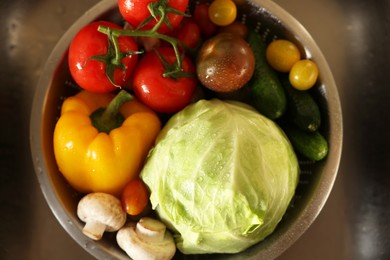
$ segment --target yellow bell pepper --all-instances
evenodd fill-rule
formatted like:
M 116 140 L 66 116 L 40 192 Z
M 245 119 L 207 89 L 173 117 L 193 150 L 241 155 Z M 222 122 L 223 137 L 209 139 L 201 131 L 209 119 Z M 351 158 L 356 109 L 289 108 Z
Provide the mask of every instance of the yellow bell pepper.
M 119 196 L 127 183 L 132 179 L 138 176 L 148 152 L 154 144 L 155 139 L 161 128 L 161 123 L 157 115 L 150 109 L 135 99 L 128 101 L 130 94 L 124 91 L 119 92 L 117 96 L 110 94 L 99 94 L 82 91 L 74 96 L 68 97 L 63 103 L 60 117 L 55 126 L 53 143 L 55 156 L 60 171 L 73 188 L 82 193 L 103 192 Z

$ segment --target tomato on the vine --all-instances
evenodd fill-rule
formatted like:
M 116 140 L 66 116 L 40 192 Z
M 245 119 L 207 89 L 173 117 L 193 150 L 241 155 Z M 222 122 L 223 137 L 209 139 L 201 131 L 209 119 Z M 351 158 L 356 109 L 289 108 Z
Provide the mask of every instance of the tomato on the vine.
M 105 21 L 97 21 L 86 26 L 79 31 L 72 41 L 69 48 L 68 61 L 69 67 L 72 77 L 79 86 L 84 89 L 92 92 L 101 93 L 113 91 L 117 88 L 109 79 L 106 72 L 106 65 L 104 62 L 92 59 L 90 58 L 99 55 L 106 55 L 108 52 L 108 36 L 98 31 L 99 25 L 103 26 L 120 29 L 121 27 L 113 23 Z M 127 83 L 138 60 L 138 55 L 134 54 L 120 59 L 126 69 L 115 68 L 113 76 L 114 83 L 117 85 L 123 86 Z M 138 47 L 135 41 L 132 37 L 127 37 L 123 36 L 118 38 L 119 47 L 121 52 L 130 51 L 137 51 Z
M 189 104 L 197 84 L 197 80 L 195 76 L 195 67 L 192 61 L 186 56 L 182 59 L 182 71 L 188 73 L 192 73 L 195 77 L 181 77 L 176 79 L 162 76 L 166 71 L 166 69 L 163 62 L 158 55 L 157 52 L 171 65 L 177 62 L 176 56 L 173 48 L 167 47 L 161 47 L 145 54 L 140 60 L 134 72 L 133 79 L 133 89 L 137 97 L 145 104 L 157 112 L 166 113 L 174 113 L 180 110 Z
M 155 3 L 159 2 L 163 4 L 167 4 L 168 8 L 169 9 L 165 9 L 167 19 L 172 28 L 169 28 L 166 22 L 163 22 L 157 32 L 164 33 L 169 32 L 170 30 L 175 28 L 179 25 L 183 18 L 183 15 L 178 14 L 169 10 L 170 9 L 184 13 L 188 6 L 189 0 L 164 0 L 160 1 L 154 0 L 118 0 L 118 4 L 119 10 L 122 16 L 132 27 L 136 28 L 142 24 L 145 20 L 149 18 L 151 14 L 147 6 L 151 3 Z M 157 23 L 156 19 L 153 18 L 140 29 L 144 30 L 148 30 L 153 28 Z M 161 16 L 158 12 L 158 7 L 155 14 L 160 18 Z

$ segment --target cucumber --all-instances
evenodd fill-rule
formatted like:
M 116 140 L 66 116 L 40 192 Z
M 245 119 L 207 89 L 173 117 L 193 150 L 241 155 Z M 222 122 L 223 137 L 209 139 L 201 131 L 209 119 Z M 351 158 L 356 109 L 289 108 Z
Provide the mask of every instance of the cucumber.
M 283 88 L 284 87 L 287 99 L 287 108 L 286 117 L 297 126 L 301 129 L 305 131 L 312 132 L 317 131 L 321 124 L 321 115 L 320 110 L 318 105 L 314 99 L 309 92 L 305 91 L 301 91 L 294 88 L 290 83 L 288 77 L 283 77 L 281 80 Z
M 328 152 L 328 142 L 324 137 L 319 131 L 309 132 L 304 131 L 299 128 L 293 124 L 289 123 L 284 123 L 280 125 L 286 134 L 295 150 L 300 154 L 310 160 L 319 161 L 323 159 L 327 156 Z
M 266 50 L 266 45 L 260 35 L 253 31 L 249 31 L 247 40 L 253 51 L 255 58 L 255 70 L 251 79 L 245 87 L 247 88 L 250 97 L 249 103 L 263 115 L 273 120 L 281 117 L 285 113 L 287 105 L 286 96 L 277 73 L 271 68 L 267 62 L 265 54 Z

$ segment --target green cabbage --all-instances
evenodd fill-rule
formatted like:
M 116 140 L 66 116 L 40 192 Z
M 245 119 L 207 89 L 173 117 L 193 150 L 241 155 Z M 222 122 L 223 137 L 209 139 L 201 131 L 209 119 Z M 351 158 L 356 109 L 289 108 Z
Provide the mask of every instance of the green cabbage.
M 296 156 L 286 136 L 274 122 L 261 115 L 249 106 L 238 102 L 214 99 L 209 101 L 202 100 L 185 108 L 170 119 L 157 138 L 156 145 L 150 153 L 140 176 L 151 190 L 151 203 L 163 222 L 176 233 L 175 237 L 178 249 L 185 254 L 218 253 L 234 253 L 239 252 L 262 240 L 273 231 L 285 212 L 294 194 L 298 180 L 299 168 Z

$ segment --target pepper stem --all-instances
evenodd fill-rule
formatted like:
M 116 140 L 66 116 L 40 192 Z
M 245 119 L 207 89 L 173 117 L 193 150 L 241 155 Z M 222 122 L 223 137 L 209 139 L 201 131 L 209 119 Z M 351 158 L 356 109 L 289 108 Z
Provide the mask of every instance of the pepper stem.
M 106 108 L 99 108 L 93 112 L 90 116 L 93 125 L 99 132 L 103 132 L 108 133 L 112 130 L 116 128 L 120 127 L 125 119 L 121 113 L 120 114 L 120 109 L 123 105 L 125 103 L 133 98 L 127 91 L 121 90 L 114 98 L 109 104 Z

